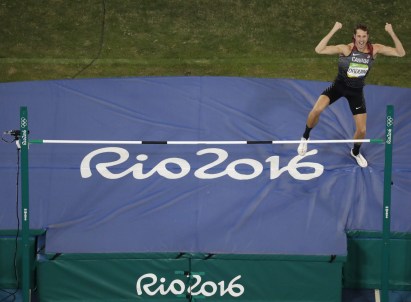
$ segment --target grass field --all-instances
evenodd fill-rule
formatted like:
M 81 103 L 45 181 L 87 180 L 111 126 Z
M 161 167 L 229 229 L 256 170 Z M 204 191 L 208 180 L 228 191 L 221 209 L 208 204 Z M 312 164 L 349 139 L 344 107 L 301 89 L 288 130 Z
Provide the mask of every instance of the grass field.
M 314 48 L 319 41 L 331 28 L 336 21 L 343 23 L 343 27 L 330 42 L 334 44 L 350 42 L 353 27 L 360 22 L 366 23 L 371 29 L 371 38 L 373 42 L 392 45 L 391 39 L 384 29 L 385 22 L 392 23 L 408 54 L 402 58 L 389 58 L 380 56 L 376 61 L 368 79 L 369 84 L 411 87 L 411 60 L 409 55 L 411 47 L 411 1 L 361 0 L 352 1 L 338 0 L 269 0 L 68 0 L 0 0 L 0 82 L 77 78 L 148 76 L 235 76 L 332 81 L 336 74 L 336 56 L 316 55 Z

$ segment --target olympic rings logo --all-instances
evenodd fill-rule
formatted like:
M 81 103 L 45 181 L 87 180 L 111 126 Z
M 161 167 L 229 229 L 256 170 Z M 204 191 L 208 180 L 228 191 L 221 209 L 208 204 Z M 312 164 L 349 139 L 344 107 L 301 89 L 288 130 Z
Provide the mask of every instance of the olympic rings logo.
M 22 128 L 28 127 L 27 126 L 27 119 L 23 117 L 22 116 L 20 124 Z
M 389 127 L 393 126 L 393 121 L 394 121 L 392 116 L 387 116 L 387 126 Z

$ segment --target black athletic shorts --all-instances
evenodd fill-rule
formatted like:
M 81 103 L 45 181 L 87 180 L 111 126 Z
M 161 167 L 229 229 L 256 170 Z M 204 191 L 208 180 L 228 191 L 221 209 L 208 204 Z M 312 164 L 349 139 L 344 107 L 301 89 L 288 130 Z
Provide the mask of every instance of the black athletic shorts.
M 346 86 L 343 82 L 335 81 L 334 83 L 322 92 L 322 95 L 328 96 L 330 100 L 330 105 L 342 97 L 345 97 L 348 101 L 351 111 L 353 115 L 366 113 L 366 105 L 363 90 L 363 88 L 354 88 Z

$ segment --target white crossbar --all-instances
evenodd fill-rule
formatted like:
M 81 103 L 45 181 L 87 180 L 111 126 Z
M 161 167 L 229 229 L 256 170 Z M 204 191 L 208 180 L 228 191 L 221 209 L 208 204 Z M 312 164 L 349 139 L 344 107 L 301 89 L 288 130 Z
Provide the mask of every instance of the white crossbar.
M 300 140 L 257 141 L 132 141 L 98 140 L 30 140 L 30 144 L 97 144 L 114 145 L 112 144 L 121 145 L 129 145 L 152 144 L 158 144 L 181 145 L 196 145 L 200 144 L 215 145 L 229 145 L 252 144 L 299 144 Z M 311 140 L 305 141 L 309 144 L 339 143 L 383 143 L 383 139 L 347 139 L 345 140 Z

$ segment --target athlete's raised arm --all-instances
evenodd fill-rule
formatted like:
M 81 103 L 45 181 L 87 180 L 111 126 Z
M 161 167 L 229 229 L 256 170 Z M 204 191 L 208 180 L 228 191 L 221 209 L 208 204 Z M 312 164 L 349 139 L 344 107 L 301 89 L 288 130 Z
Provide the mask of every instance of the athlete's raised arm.
M 375 50 L 373 55 L 380 54 L 387 56 L 393 56 L 402 57 L 405 55 L 405 51 L 401 42 L 395 33 L 393 29 L 391 24 L 387 23 L 386 22 L 385 29 L 387 32 L 391 37 L 394 43 L 394 47 L 387 46 L 382 44 L 375 44 L 373 45 Z
M 332 29 L 330 31 L 318 44 L 315 49 L 316 53 L 321 54 L 330 54 L 328 55 L 337 54 L 342 54 L 346 56 L 350 54 L 351 50 L 349 46 L 344 44 L 334 45 L 328 45 L 329 41 L 336 32 L 342 28 L 342 24 L 340 22 L 336 22 Z

